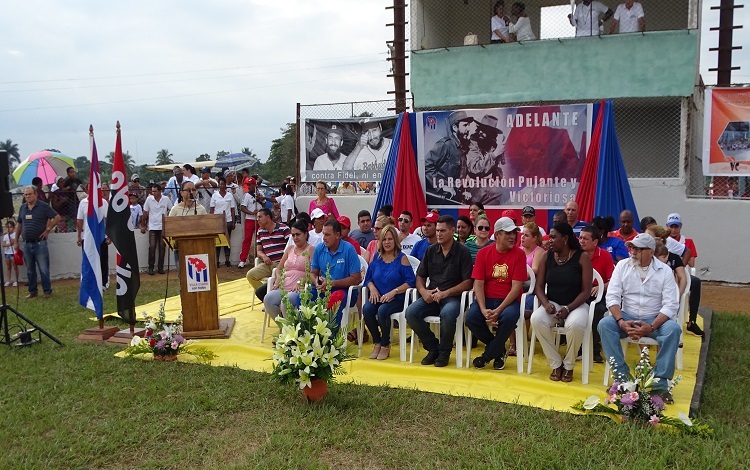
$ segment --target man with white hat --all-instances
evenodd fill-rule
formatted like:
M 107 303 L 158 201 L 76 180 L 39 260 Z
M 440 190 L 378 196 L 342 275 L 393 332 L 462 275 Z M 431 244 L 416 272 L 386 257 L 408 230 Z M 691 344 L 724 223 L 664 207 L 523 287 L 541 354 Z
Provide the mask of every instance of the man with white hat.
M 519 229 L 511 218 L 503 217 L 494 222 L 495 246 L 478 251 L 472 274 L 474 285 L 475 300 L 467 312 L 465 323 L 474 336 L 486 345 L 483 353 L 475 358 L 473 362 L 474 368 L 483 369 L 487 363 L 494 360 L 493 369 L 502 370 L 505 366 L 506 351 L 505 343 L 514 331 L 520 315 L 520 296 L 527 277 L 525 253 L 515 245 Z M 497 334 L 492 333 L 491 327 L 497 327 Z
M 343 144 L 344 134 L 343 127 L 339 124 L 332 124 L 326 138 L 326 152 L 318 156 L 314 162 L 313 171 L 342 170 L 347 156 L 340 151 Z
M 319 208 L 315 208 L 310 215 L 312 221 L 313 229 L 309 231 L 308 243 L 315 246 L 323 242 L 323 227 L 327 219 L 326 214 Z
M 670 232 L 670 238 L 685 245 L 690 251 L 685 267 L 694 268 L 697 255 L 697 249 L 692 238 L 681 236 L 682 221 L 679 213 L 673 213 L 668 215 L 666 224 Z M 686 330 L 700 337 L 704 336 L 702 329 L 696 324 L 697 314 L 700 302 L 702 286 L 701 279 L 691 274 L 691 281 L 689 301 L 689 317 Z
M 671 268 L 654 257 L 655 239 L 647 233 L 642 233 L 626 244 L 631 250 L 630 259 L 619 262 L 616 266 L 609 283 L 606 295 L 606 304 L 610 314 L 599 322 L 598 329 L 606 356 L 614 361 L 612 374 L 616 378 L 630 373 L 624 355 L 620 340 L 626 337 L 637 340 L 643 337 L 649 337 L 658 341 L 659 345 L 656 361 L 655 376 L 660 379 L 654 386 L 652 394 L 659 394 L 666 404 L 674 403 L 668 388 L 668 381 L 674 377 L 675 357 L 680 342 L 681 326 L 677 324 L 676 319 L 679 306 L 678 289 Z

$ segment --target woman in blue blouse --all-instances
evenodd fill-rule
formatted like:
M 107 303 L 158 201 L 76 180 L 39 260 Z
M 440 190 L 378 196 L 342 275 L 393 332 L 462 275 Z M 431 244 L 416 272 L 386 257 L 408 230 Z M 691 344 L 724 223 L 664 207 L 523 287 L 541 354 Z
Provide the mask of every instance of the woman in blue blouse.
M 629 253 L 623 241 L 619 237 L 609 236 L 607 235 L 614 229 L 614 218 L 611 216 L 604 217 L 598 216 L 591 221 L 591 225 L 597 228 L 601 234 L 602 234 L 598 244 L 599 247 L 608 251 L 612 258 L 614 263 L 616 264 L 621 260 L 629 257 Z
M 405 294 L 407 289 L 415 286 L 415 276 L 408 258 L 402 253 L 397 232 L 393 225 L 387 225 L 381 230 L 378 242 L 378 250 L 368 267 L 364 283 L 368 287 L 369 296 L 362 310 L 365 323 L 372 336 L 374 345 L 370 359 L 386 360 L 390 353 L 390 337 L 391 315 L 403 309 Z

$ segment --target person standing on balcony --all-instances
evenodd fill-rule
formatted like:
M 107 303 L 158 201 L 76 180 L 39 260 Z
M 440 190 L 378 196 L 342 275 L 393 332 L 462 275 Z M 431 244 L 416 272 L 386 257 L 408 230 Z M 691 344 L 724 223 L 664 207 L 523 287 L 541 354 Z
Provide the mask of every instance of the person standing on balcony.
M 596 36 L 601 34 L 600 28 L 608 20 L 613 17 L 614 14 L 612 10 L 603 4 L 597 1 L 587 0 L 582 0 L 582 3 L 577 4 L 573 15 L 568 14 L 568 18 L 572 26 L 576 27 L 576 37 Z
M 505 15 L 504 8 L 504 0 L 500 0 L 495 3 L 493 9 L 494 15 L 491 19 L 491 28 L 492 32 L 491 37 L 491 41 L 493 44 L 498 43 L 506 43 L 511 42 L 509 30 L 510 19 Z
M 641 32 L 645 31 L 645 14 L 641 3 L 631 0 L 627 0 L 618 6 L 615 12 L 613 21 L 610 26 L 610 34 L 614 34 L 617 30 L 619 25 L 619 33 L 628 33 Z
M 521 2 L 514 2 L 511 8 L 511 15 L 516 18 L 516 22 L 509 25 L 509 33 L 510 31 L 512 41 L 532 41 L 537 39 L 533 32 L 529 18 L 525 11 L 525 4 Z

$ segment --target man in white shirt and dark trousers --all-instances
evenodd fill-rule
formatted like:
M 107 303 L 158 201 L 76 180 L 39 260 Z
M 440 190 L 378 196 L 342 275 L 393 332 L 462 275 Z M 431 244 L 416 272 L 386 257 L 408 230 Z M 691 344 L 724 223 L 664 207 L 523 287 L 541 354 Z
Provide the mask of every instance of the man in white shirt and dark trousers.
M 159 274 L 164 274 L 164 262 L 166 247 L 162 234 L 162 220 L 163 216 L 167 216 L 173 206 L 172 202 L 169 198 L 162 195 L 162 189 L 160 185 L 156 184 L 151 186 L 151 194 L 147 197 L 143 207 L 143 215 L 141 218 L 140 229 L 142 234 L 149 230 L 148 275 L 155 275 L 155 264 L 158 268 Z
M 659 347 L 656 359 L 655 376 L 660 379 L 654 386 L 652 393 L 659 394 L 666 404 L 673 404 L 673 399 L 668 390 L 668 381 L 674 377 L 675 359 L 681 336 L 681 326 L 676 321 L 679 305 L 678 290 L 671 268 L 654 257 L 655 242 L 652 236 L 642 232 L 627 244 L 631 249 L 631 257 L 618 263 L 611 277 L 606 295 L 606 304 L 610 314 L 599 322 L 598 329 L 606 356 L 613 360 L 613 377 L 630 374 L 620 342 L 622 338 L 629 337 L 634 341 L 646 336 L 658 341 Z

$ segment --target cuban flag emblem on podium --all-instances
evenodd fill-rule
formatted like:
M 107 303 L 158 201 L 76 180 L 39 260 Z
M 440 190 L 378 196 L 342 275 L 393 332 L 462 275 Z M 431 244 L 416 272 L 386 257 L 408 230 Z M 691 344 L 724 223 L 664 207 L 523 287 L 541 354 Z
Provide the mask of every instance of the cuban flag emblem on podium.
M 187 287 L 188 292 L 193 292 L 206 291 L 210 290 L 209 271 L 209 254 L 202 254 L 200 255 L 195 255 L 185 256 L 186 275 Z

